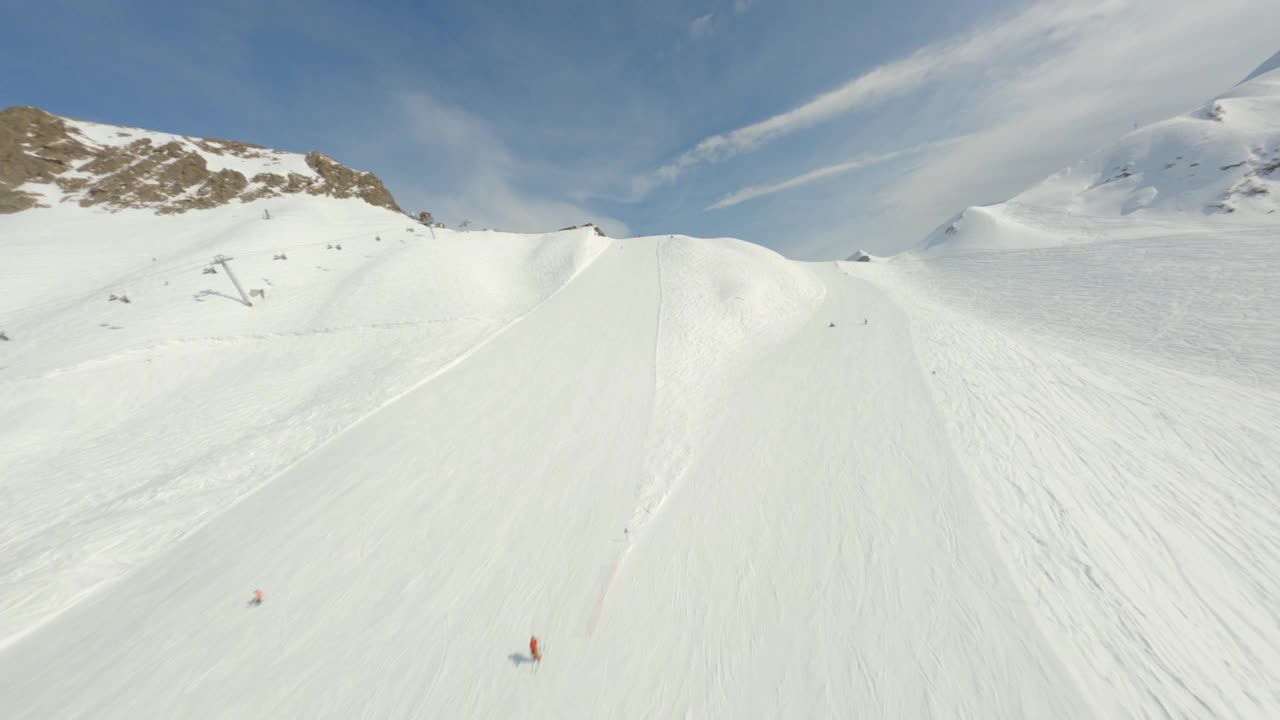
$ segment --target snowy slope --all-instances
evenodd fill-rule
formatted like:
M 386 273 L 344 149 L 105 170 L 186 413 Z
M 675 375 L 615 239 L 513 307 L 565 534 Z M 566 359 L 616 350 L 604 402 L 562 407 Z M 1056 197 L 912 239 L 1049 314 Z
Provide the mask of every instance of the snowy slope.
M 1135 130 L 1110 146 L 1052 176 L 1009 201 L 991 206 L 971 207 L 937 229 L 920 248 L 929 255 L 1052 246 L 1093 241 L 1101 237 L 1146 236 L 1154 224 L 1165 234 L 1176 233 L 1188 223 L 1228 228 L 1240 226 L 1274 226 L 1280 205 L 1280 72 L 1274 58 L 1250 75 L 1250 79 L 1188 114 Z
M 918 360 L 938 376 L 932 387 L 959 461 L 1023 597 L 1097 717 L 1275 717 L 1279 704 L 1280 497 L 1273 474 L 1280 465 L 1280 305 L 1274 292 L 1280 260 L 1273 230 L 1100 241 L 1092 245 L 951 256 L 926 260 L 904 255 L 887 266 L 856 266 L 909 312 Z
M 1273 716 L 1280 707 L 1278 498 L 1267 473 L 1280 464 L 1275 296 L 1239 288 L 1274 283 L 1275 247 L 1260 236 L 1095 244 L 1087 248 L 891 262 L 796 264 L 745 243 L 672 237 L 608 240 L 583 230 L 538 237 L 442 232 L 439 236 L 358 203 L 301 197 L 263 221 L 257 207 L 211 211 L 185 237 L 156 217 L 44 209 L 5 220 L 6 239 L 30 221 L 31 241 L 13 244 L 34 308 L 5 293 L 3 464 L 3 630 L 0 714 L 14 718 L 175 716 L 556 717 L 780 716 L 969 717 Z M 200 273 L 205 256 L 230 253 L 248 286 L 269 277 L 268 297 L 251 309 L 211 292 L 231 292 L 225 277 Z M 50 280 L 63 246 L 119 264 L 61 291 Z M 546 659 L 535 675 L 523 649 L 531 631 L 543 637 Z M 105 301 L 110 288 L 131 293 L 129 306 Z M 256 587 L 267 593 L 262 608 L 244 605 Z
M 1280 356 L 1280 223 L 1253 204 L 1232 213 L 1181 212 L 1159 204 L 1117 213 L 1115 190 L 1058 177 L 1012 203 L 974 210 L 929 251 L 862 262 L 797 263 L 745 242 L 672 236 L 611 240 L 587 228 L 538 236 L 432 230 L 360 201 L 298 195 L 167 216 L 60 205 L 0 217 L 0 472 L 0 718 L 868 717 L 1019 718 L 1280 717 Z M 205 274 L 213 254 L 226 254 L 244 287 L 266 291 L 247 308 L 224 273 Z M 1272 72 L 1236 88 L 1234 98 L 1268 103 Z M 526 646 L 536 632 L 546 660 L 533 666 Z M 1219 186 L 1185 186 L 1189 199 Z M 1222 123 L 1248 115 L 1240 102 Z
M 6 263 L 1 281 L 0 328 L 11 339 L 0 348 L 6 410 L 0 426 L 0 469 L 8 514 L 0 532 L 0 576 L 6 583 L 0 598 L 0 643 L 12 639 L 161 551 L 173 541 L 319 446 L 339 431 L 434 374 L 550 295 L 603 247 L 590 231 L 567 232 L 545 242 L 489 233 L 484 244 L 448 230 L 429 231 L 395 213 L 353 201 L 301 197 L 202 211 L 195 221 L 131 211 L 109 214 L 64 206 L 0 218 Z M 246 308 L 227 275 L 202 273 L 217 253 L 227 254 L 245 289 L 263 289 L 267 296 Z M 130 297 L 130 304 L 107 299 L 113 295 Z

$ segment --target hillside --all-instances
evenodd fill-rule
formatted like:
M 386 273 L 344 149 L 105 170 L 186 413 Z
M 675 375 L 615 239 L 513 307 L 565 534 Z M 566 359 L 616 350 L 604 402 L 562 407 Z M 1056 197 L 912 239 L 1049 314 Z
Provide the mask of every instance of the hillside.
M 0 112 L 0 214 L 72 201 L 84 207 L 101 206 L 108 209 L 147 208 L 164 215 L 298 193 L 342 198 L 356 197 L 376 206 L 399 210 L 393 198 L 374 174 L 351 170 L 319 152 L 298 155 L 235 141 L 189 137 L 63 118 L 36 108 L 14 106 Z
M 920 249 L 931 254 L 1090 242 L 1102 236 L 1143 235 L 1152 224 L 1173 228 L 1194 225 L 1205 227 L 1273 226 L 1280 203 L 1280 69 L 1273 58 L 1253 72 L 1245 82 L 1187 114 L 1135 130 L 1112 145 L 1060 171 L 1003 204 L 969 208 L 931 233 Z
M 1060 205 L 1005 205 L 969 215 L 927 253 L 803 264 L 747 242 L 670 235 L 612 240 L 587 227 L 537 235 L 431 229 L 388 207 L 306 191 L 252 199 L 238 195 L 199 212 L 171 212 L 199 190 L 128 205 L 98 204 L 56 182 L 15 186 L 42 204 L 0 218 L 0 718 L 459 717 L 1277 718 L 1280 708 L 1280 300 L 1280 225 L 1256 196 L 1230 214 L 1149 205 L 1128 215 L 1111 211 L 1134 175 L 1100 186 L 1053 178 L 1027 195 Z M 258 150 L 238 172 L 302 173 L 306 158 Z M 1241 165 L 1184 192 L 1199 203 L 1249 172 Z M 1242 136 L 1250 111 L 1246 102 L 1229 104 L 1221 125 Z M 1266 98 L 1273 72 L 1239 87 L 1234 98 Z M 1161 151 L 1144 156 L 1141 183 L 1159 181 Z M 528 655 L 531 634 L 541 639 L 542 662 Z M 228 268 L 254 300 L 243 304 Z M 1103 173 L 1111 159 L 1078 166 Z

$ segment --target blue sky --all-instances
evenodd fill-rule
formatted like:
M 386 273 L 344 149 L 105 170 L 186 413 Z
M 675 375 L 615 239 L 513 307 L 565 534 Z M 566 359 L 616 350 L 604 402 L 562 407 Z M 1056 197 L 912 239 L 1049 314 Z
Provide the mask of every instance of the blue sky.
M 596 220 L 614 235 L 673 233 L 741 237 L 803 260 L 842 257 L 861 247 L 880 254 L 904 249 L 966 205 L 1001 201 L 1132 127 L 1183 111 L 1223 91 L 1280 48 L 1280 4 L 1270 0 L 1171 3 L 1164 0 L 894 0 L 776 0 L 469 2 L 328 2 L 215 0 L 185 8 L 171 2 L 77 2 L 47 0 L 6 7 L 0 37 L 5 68 L 0 105 L 34 105 L 68 116 L 192 135 L 224 137 L 296 151 L 316 149 L 381 176 L 406 210 L 429 209 L 446 222 L 531 231 Z

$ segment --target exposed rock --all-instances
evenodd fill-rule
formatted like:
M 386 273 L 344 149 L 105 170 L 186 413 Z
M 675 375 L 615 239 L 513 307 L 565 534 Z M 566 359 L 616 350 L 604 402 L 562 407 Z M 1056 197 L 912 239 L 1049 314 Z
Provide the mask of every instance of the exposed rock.
M 102 133 L 94 133 L 95 142 L 84 136 L 90 126 L 29 107 L 12 107 L 0 112 L 0 213 L 12 213 L 39 206 L 41 197 L 24 184 L 47 184 L 60 191 L 64 202 L 73 201 L 84 207 L 102 206 L 108 209 L 147 208 L 164 215 L 302 192 L 339 198 L 359 198 L 371 204 L 400 211 L 392 196 L 375 174 L 353 170 L 320 153 L 308 152 L 303 161 L 316 175 L 297 173 L 258 172 L 250 179 L 237 169 L 211 169 L 208 162 L 222 163 L 216 158 L 230 156 L 248 161 L 259 161 L 266 166 L 295 163 L 298 156 L 247 143 L 212 138 L 194 138 L 154 133 L 130 141 L 139 131 L 121 128 L 104 141 Z
M 28 182 L 46 183 L 70 169 L 73 161 L 86 157 L 90 154 L 88 148 L 71 137 L 61 119 L 37 109 L 28 107 L 12 107 L 0 112 L 0 213 L 10 213 L 37 206 L 37 196 L 17 188 Z
M 586 223 L 581 226 L 583 228 L 592 228 L 597 235 L 601 237 L 607 237 L 606 233 L 599 227 L 591 223 Z M 561 229 L 557 232 L 580 229 L 578 225 L 573 225 Z
M 327 195 L 340 198 L 358 197 L 373 205 L 387 208 L 398 212 L 402 212 L 380 179 L 371 173 L 353 170 L 316 151 L 310 151 L 305 157 L 307 165 L 320 176 L 321 184 L 308 187 L 306 191 L 313 195 Z

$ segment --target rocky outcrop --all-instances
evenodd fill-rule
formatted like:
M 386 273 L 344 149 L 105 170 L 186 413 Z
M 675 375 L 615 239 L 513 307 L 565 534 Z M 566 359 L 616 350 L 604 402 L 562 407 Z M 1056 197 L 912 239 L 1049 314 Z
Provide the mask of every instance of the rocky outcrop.
M 35 108 L 25 107 L 12 107 L 0 113 L 0 212 L 11 213 L 37 206 L 37 195 L 18 189 L 27 182 L 48 183 L 72 168 L 74 163 L 91 155 L 87 148 L 68 136 L 65 125 L 56 117 Z
M 381 180 L 371 173 L 353 170 L 318 152 L 312 151 L 305 156 L 306 164 L 320 176 L 321 184 L 308 187 L 307 192 L 313 195 L 327 195 L 340 198 L 357 197 L 373 205 L 400 211 L 389 191 L 385 188 Z
M 316 151 L 302 157 L 246 143 L 210 138 L 193 138 L 98 126 L 93 140 L 81 128 L 84 124 L 29 107 L 12 107 L 0 112 L 0 213 L 10 213 L 48 204 L 50 196 L 86 207 L 101 206 L 110 209 L 147 208 L 163 215 L 297 193 L 359 199 L 373 205 L 399 211 L 396 201 L 377 176 L 352 169 Z M 239 169 L 215 166 L 223 164 L 267 168 L 284 164 L 296 168 L 297 172 L 253 172 L 249 178 Z M 103 131 L 109 131 L 110 141 L 103 141 Z M 285 162 L 299 158 L 305 162 Z
M 604 231 L 599 227 L 591 223 L 586 223 L 581 226 L 583 228 L 592 228 L 597 235 L 601 237 L 607 237 Z M 559 231 L 565 231 L 579 229 L 580 226 L 574 225 L 559 229 Z

